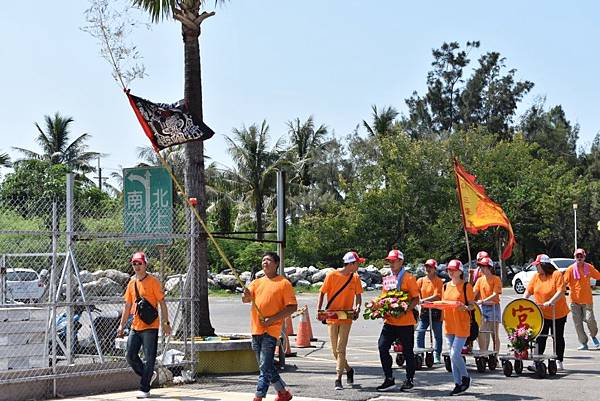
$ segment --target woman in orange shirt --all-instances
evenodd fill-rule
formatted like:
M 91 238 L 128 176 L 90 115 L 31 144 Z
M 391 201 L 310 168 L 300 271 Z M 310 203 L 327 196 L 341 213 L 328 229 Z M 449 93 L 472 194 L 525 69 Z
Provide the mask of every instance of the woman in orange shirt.
M 557 366 L 558 370 L 563 370 L 563 359 L 565 347 L 564 332 L 564 328 L 569 310 L 566 302 L 565 293 L 565 286 L 562 273 L 557 270 L 552 264 L 548 255 L 540 254 L 532 264 L 537 266 L 537 272 L 530 281 L 523 297 L 528 298 L 533 295 L 536 303 L 540 306 L 544 317 L 544 323 L 543 328 L 540 334 L 536 339 L 538 353 L 543 354 L 545 350 L 547 335 L 552 327 L 553 316 L 555 320 L 556 331 L 553 335 L 556 342 Z M 535 371 L 535 366 L 529 366 L 528 369 Z M 554 316 L 552 308 L 554 305 L 555 311 Z
M 431 329 L 435 337 L 435 344 L 434 363 L 440 363 L 440 357 L 442 350 L 442 328 L 441 311 L 437 309 L 428 309 L 422 308 L 417 328 L 417 348 L 425 348 L 425 335 L 430 323 L 430 318 L 429 314 L 431 313 Z M 427 275 L 418 279 L 417 284 L 419 291 L 420 303 L 437 301 L 441 299 L 443 283 L 441 279 L 437 276 L 437 263 L 435 259 L 428 259 L 425 263 L 425 267 Z
M 502 292 L 502 284 L 500 278 L 492 273 L 493 263 L 489 257 L 484 257 L 477 261 L 478 268 L 482 271 L 482 275 L 475 284 L 474 289 L 475 300 L 478 299 L 477 303 L 481 305 L 482 311 L 483 319 L 478 340 L 480 350 L 488 351 L 489 342 L 489 334 L 493 332 L 493 346 L 496 353 L 500 352 L 499 328 L 499 324 L 501 316 L 500 301 L 500 295 Z
M 469 311 L 474 309 L 474 297 L 472 284 L 463 281 L 463 265 L 459 260 L 455 259 L 449 262 L 447 268 L 451 281 L 444 285 L 442 296 L 442 301 L 458 301 L 462 303 L 454 309 L 445 309 L 443 315 L 445 333 L 450 352 L 452 371 L 455 387 L 449 395 L 455 395 L 466 391 L 470 386 L 471 380 L 467 370 L 465 362 L 462 357 L 462 349 L 466 342 L 470 334 L 470 328 L 471 320 Z

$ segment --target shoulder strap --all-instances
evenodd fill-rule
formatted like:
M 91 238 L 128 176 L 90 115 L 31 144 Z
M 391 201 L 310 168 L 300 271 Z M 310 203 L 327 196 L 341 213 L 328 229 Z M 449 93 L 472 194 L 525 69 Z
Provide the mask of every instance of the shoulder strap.
M 325 308 L 326 309 L 328 309 L 331 304 L 336 297 L 344 290 L 354 277 L 354 273 L 352 273 L 349 278 L 339 290 L 329 299 Z
M 140 296 L 138 290 L 137 283 L 137 279 L 134 278 L 134 284 L 136 300 L 140 298 Z
M 465 300 L 465 305 L 468 305 L 468 301 L 466 291 L 466 289 L 468 282 L 465 281 L 463 284 L 463 293 Z
M 406 271 L 404 268 L 399 272 L 398 277 L 396 287 L 397 290 L 401 290 L 402 281 L 403 281 L 404 274 Z

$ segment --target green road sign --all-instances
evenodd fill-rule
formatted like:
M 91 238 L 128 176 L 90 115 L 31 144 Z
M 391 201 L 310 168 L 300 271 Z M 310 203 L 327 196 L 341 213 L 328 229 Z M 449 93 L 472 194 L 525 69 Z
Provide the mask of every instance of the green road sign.
M 127 243 L 143 243 L 149 245 L 166 245 L 171 244 L 172 239 L 167 237 L 172 233 L 173 207 L 172 201 L 173 197 L 172 182 L 168 172 L 162 167 L 123 168 L 124 208 L 124 230 L 126 235 L 131 236 Z

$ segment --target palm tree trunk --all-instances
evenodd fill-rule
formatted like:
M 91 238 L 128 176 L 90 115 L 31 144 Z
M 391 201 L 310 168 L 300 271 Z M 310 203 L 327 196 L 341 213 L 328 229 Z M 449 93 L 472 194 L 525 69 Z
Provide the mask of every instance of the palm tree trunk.
M 210 320 L 208 297 L 208 267 L 207 236 L 196 221 L 192 220 L 196 227 L 195 231 L 199 235 L 191 240 L 195 242 L 195 255 L 191 255 L 191 268 L 194 272 L 193 288 L 194 318 L 193 336 L 213 336 L 215 332 Z M 184 55 L 185 63 L 185 82 L 184 97 L 190 112 L 198 119 L 202 120 L 203 116 L 202 101 L 201 72 L 199 37 L 200 30 L 191 30 L 183 26 Z M 190 197 L 195 197 L 198 201 L 196 208 L 202 218 L 206 223 L 206 198 L 203 145 L 203 141 L 195 141 L 185 144 L 185 156 L 187 160 L 185 171 L 185 190 Z
M 263 226 L 263 218 L 262 220 L 263 211 L 264 207 L 263 206 L 262 194 L 260 194 L 257 198 L 255 207 L 256 227 L 257 235 L 256 233 L 256 238 L 260 240 L 264 239 Z

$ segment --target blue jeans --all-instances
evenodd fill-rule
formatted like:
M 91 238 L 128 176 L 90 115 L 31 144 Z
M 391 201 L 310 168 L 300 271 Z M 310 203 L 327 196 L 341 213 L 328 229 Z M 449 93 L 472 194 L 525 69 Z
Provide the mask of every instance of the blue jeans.
M 416 331 L 417 329 L 417 348 L 425 348 L 425 336 L 430 322 L 428 316 L 420 317 Z M 438 321 L 432 320 L 432 327 L 433 333 L 435 340 L 435 353 L 439 355 L 442 351 L 442 321 Z
M 455 384 L 462 385 L 462 377 L 469 377 L 466 366 L 465 362 L 462 357 L 462 349 L 465 344 L 467 337 L 459 337 L 452 334 L 447 334 L 446 337 L 449 346 L 451 363 L 452 369 L 452 373 L 454 380 Z
M 395 340 L 403 344 L 403 355 L 405 360 L 406 378 L 409 380 L 413 380 L 415 372 L 415 361 L 413 348 L 414 344 L 414 326 L 397 326 L 384 324 L 378 342 L 378 348 L 380 357 L 380 361 L 386 378 L 391 379 L 394 377 L 392 367 L 393 361 L 390 353 L 390 349 Z
M 256 355 L 256 357 L 259 367 L 259 374 L 255 396 L 258 397 L 266 397 L 267 392 L 270 384 L 272 384 L 278 393 L 285 390 L 285 383 L 281 378 L 274 364 L 274 355 L 277 339 L 265 333 L 261 335 L 252 335 L 252 348 Z
M 140 387 L 141 392 L 150 392 L 150 381 L 153 375 L 157 351 L 158 339 L 158 329 L 148 329 L 141 331 L 131 330 L 127 343 L 127 352 L 126 357 L 127 361 L 137 375 L 141 376 Z M 143 363 L 139 356 L 139 350 L 143 347 L 145 363 Z

